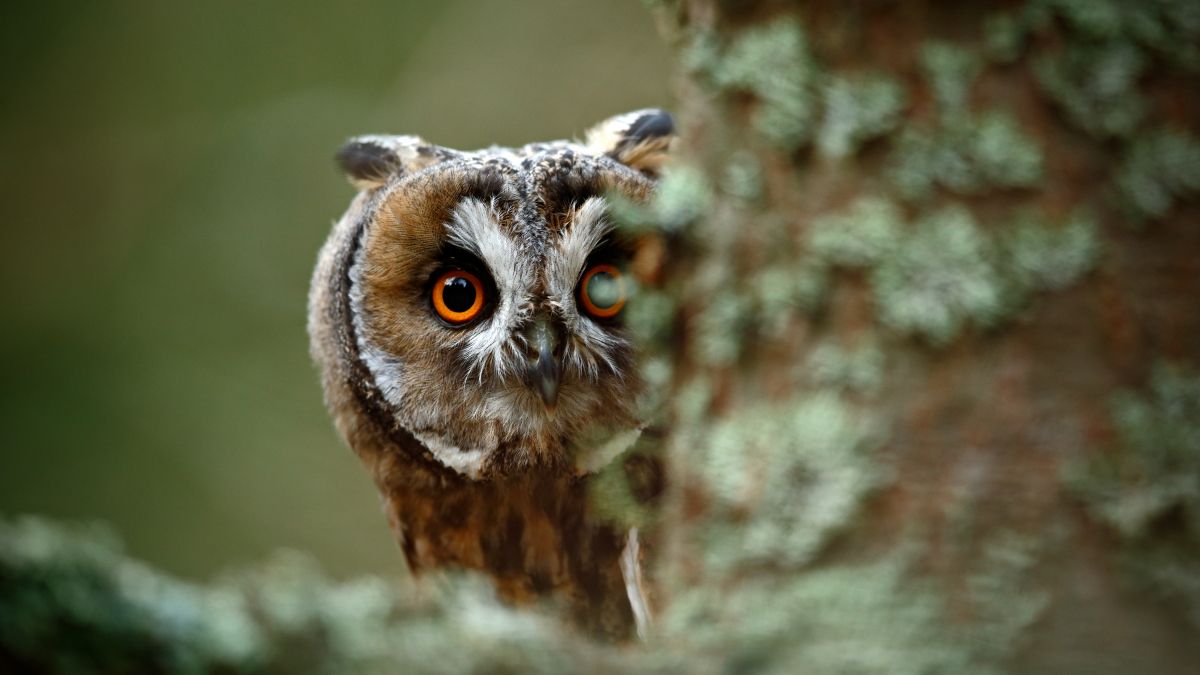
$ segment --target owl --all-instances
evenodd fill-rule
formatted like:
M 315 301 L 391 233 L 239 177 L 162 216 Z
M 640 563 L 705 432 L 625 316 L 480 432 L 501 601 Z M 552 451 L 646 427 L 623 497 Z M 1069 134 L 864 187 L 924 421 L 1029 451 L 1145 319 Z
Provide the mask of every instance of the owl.
M 641 578 L 637 531 L 625 531 L 597 516 L 588 498 L 589 480 L 638 438 L 642 426 L 635 403 L 644 386 L 635 367 L 636 348 L 622 321 L 634 284 L 627 265 L 637 245 L 615 229 L 607 209 L 612 198 L 642 203 L 649 199 L 673 138 L 672 118 L 660 110 L 643 110 L 610 118 L 590 130 L 583 142 L 558 141 L 464 152 L 430 144 L 415 136 L 364 136 L 351 139 L 336 157 L 358 193 L 334 227 L 318 258 L 309 299 L 309 332 L 328 407 L 340 434 L 369 470 L 383 498 L 384 510 L 413 572 L 443 568 L 478 570 L 492 577 L 501 596 L 514 603 L 540 601 L 561 606 L 577 625 L 606 636 L 625 636 L 644 624 L 648 609 Z

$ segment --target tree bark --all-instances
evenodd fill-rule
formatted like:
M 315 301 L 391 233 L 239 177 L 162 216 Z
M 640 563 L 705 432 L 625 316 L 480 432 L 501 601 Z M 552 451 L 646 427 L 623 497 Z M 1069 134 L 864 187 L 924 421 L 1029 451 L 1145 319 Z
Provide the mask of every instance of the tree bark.
M 812 667 L 853 664 L 886 672 L 954 670 L 962 664 L 1009 667 L 1021 672 L 1185 672 L 1196 666 L 1193 640 L 1200 625 L 1200 212 L 1199 19 L 1184 3 L 1094 2 L 902 3 L 685 0 L 658 8 L 685 64 L 677 160 L 652 208 L 627 220 L 654 229 L 670 254 L 648 299 L 672 309 L 670 321 L 645 319 L 637 327 L 658 350 L 646 366 L 666 382 L 670 478 L 660 592 L 664 631 L 703 635 L 724 659 Z

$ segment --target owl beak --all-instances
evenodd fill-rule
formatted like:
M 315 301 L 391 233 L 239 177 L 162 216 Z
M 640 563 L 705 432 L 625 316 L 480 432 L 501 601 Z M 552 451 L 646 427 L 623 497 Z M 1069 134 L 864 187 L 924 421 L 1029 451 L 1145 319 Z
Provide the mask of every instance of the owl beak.
M 557 400 L 561 376 L 561 370 L 556 356 L 558 337 L 549 319 L 545 317 L 538 317 L 533 320 L 525 330 L 525 338 L 530 351 L 526 372 L 526 380 L 539 394 L 548 411 L 553 411 Z

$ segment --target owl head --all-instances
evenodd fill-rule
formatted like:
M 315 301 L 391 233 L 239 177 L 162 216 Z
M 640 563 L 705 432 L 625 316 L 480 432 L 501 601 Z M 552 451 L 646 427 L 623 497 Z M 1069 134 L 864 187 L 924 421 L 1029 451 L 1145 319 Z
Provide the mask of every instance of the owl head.
M 460 151 L 433 145 L 413 136 L 364 136 L 351 139 L 338 154 L 339 164 L 359 192 L 323 248 L 313 283 L 309 325 L 314 355 L 322 370 L 327 402 L 347 442 L 365 458 L 405 452 L 438 470 L 477 480 L 537 470 L 584 471 L 635 438 L 640 424 L 634 406 L 642 385 L 634 365 L 635 349 L 622 321 L 634 284 L 626 268 L 633 244 L 615 230 L 607 209 L 612 194 L 640 203 L 648 198 L 673 136 L 672 118 L 659 110 L 645 110 L 614 117 L 596 126 L 582 142 L 555 141 L 510 148 Z

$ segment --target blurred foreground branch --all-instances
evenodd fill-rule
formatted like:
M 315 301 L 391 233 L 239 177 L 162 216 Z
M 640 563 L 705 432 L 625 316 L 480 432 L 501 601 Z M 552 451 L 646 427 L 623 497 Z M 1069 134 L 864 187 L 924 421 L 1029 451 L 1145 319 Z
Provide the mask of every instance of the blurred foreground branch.
M 326 577 L 312 560 L 298 553 L 282 553 L 258 567 L 226 576 L 204 586 L 173 579 L 123 555 L 116 537 L 101 527 L 66 526 L 33 517 L 0 523 L 0 671 L 50 673 L 361 673 L 563 672 L 567 670 L 600 670 L 606 659 L 617 657 L 572 641 L 556 627 L 530 613 L 516 613 L 497 604 L 484 584 L 465 579 L 439 591 L 372 577 L 339 582 Z
M 958 672 L 975 662 L 975 636 L 945 634 L 936 595 L 901 584 L 901 567 L 892 564 L 809 574 L 798 583 L 758 584 L 727 603 L 722 616 L 700 616 L 714 589 L 700 590 L 642 645 L 597 645 L 534 612 L 513 610 L 497 603 L 484 580 L 460 578 L 434 588 L 370 577 L 338 583 L 324 575 L 310 558 L 283 552 L 259 567 L 227 575 L 205 586 L 173 579 L 123 555 L 116 537 L 102 527 L 65 525 L 34 517 L 0 522 L 0 671 L 44 673 L 504 673 L 622 672 L 695 673 L 741 671 L 788 673 L 801 666 L 819 672 L 853 666 L 857 672 L 901 673 Z M 697 632 L 692 626 L 703 619 L 708 627 Z

